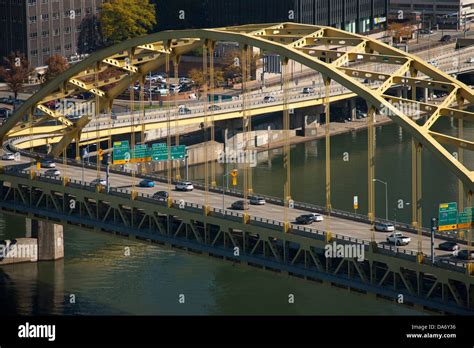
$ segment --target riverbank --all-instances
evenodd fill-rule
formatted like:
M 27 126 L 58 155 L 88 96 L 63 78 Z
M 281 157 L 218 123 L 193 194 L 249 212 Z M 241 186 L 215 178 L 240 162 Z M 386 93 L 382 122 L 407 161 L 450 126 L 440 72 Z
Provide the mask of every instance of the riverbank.
M 346 123 L 332 122 L 330 125 L 330 136 L 332 137 L 337 135 L 360 131 L 364 130 L 368 128 L 368 122 L 367 118 L 358 120 L 352 121 Z M 291 145 L 303 143 L 325 138 L 326 134 L 324 125 L 322 125 L 316 129 L 317 131 L 315 135 L 307 136 L 294 136 L 290 138 L 290 143 Z M 258 152 L 262 152 L 283 147 L 285 145 L 285 141 L 278 141 L 276 142 L 272 142 L 262 146 L 254 147 Z M 377 127 L 387 125 L 393 122 L 389 117 L 385 116 L 381 116 L 377 118 L 375 125 Z

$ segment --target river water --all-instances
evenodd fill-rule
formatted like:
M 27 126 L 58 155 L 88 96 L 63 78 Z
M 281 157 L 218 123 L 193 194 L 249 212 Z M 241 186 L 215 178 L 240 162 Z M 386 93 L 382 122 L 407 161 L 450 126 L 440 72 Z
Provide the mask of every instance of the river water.
M 371 315 L 420 314 L 410 309 L 327 286 L 243 266 L 234 265 L 208 258 L 120 239 L 106 235 L 65 228 L 65 257 L 63 261 L 0 267 L 0 314 L 30 314 L 111 315 L 115 314 L 164 315 L 184 314 L 199 315 L 211 314 L 230 315 L 238 314 Z M 411 138 L 395 124 L 377 128 L 376 178 L 388 182 L 388 218 L 409 222 L 411 218 Z M 359 213 L 367 213 L 367 133 L 362 131 L 332 137 L 332 203 L 334 208 L 352 211 L 353 195 L 359 196 Z M 324 140 L 319 140 L 292 146 L 292 197 L 296 200 L 325 205 L 325 157 Z M 423 158 L 424 223 L 437 214 L 437 207 L 440 202 L 455 201 L 457 196 L 457 180 L 436 157 L 425 151 Z M 253 169 L 253 185 L 257 192 L 282 197 L 284 176 L 281 149 L 260 153 L 257 167 Z M 25 230 L 23 218 L 0 215 L 0 240 L 24 236 Z M 376 183 L 376 200 L 377 216 L 385 217 L 385 186 Z M 203 166 L 190 168 L 191 179 L 202 180 Z M 218 184 L 222 183 L 223 168 L 218 165 Z M 441 127 L 455 132 L 448 119 Z M 288 304 L 289 294 L 295 295 L 295 304 Z M 130 256 L 125 256 L 126 248 L 130 248 Z M 403 208 L 399 208 L 399 200 L 403 200 Z M 184 295 L 184 303 L 180 303 L 180 295 Z

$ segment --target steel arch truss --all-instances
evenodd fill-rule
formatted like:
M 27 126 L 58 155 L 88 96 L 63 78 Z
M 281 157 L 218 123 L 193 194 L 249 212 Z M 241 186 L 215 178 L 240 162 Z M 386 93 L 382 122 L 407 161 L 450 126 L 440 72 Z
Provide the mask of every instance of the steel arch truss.
M 20 130 L 54 120 L 61 124 L 54 128 L 55 135 L 63 138 L 53 151 L 53 155 L 59 155 L 69 143 L 80 136 L 80 132 L 90 121 L 90 117 L 73 122 L 68 119 L 67 113 L 61 114 L 48 106 L 48 102 L 68 97 L 74 97 L 85 92 L 91 96 L 89 103 L 97 98 L 99 102 L 98 111 L 107 112 L 116 97 L 149 72 L 157 69 L 164 64 L 168 55 L 180 56 L 209 42 L 228 41 L 258 48 L 298 62 L 321 73 L 324 77 L 338 83 L 367 101 L 369 106 L 389 116 L 415 138 L 417 142 L 433 152 L 470 190 L 474 191 L 474 172 L 468 169 L 443 146 L 449 145 L 461 149 L 474 150 L 474 141 L 441 133 L 433 129 L 440 117 L 453 117 L 461 120 L 474 121 L 474 113 L 464 110 L 467 105 L 474 103 L 474 91 L 454 78 L 413 55 L 403 52 L 377 40 L 330 27 L 290 23 L 250 25 L 213 29 L 166 31 L 130 40 L 97 52 L 68 70 L 43 88 L 26 102 L 0 130 L 0 138 L 4 140 L 15 135 Z M 434 91 L 442 91 L 445 96 L 437 101 L 418 101 L 416 91 L 427 89 Z M 406 88 L 407 95 L 391 95 L 390 89 L 396 86 Z M 392 66 L 390 73 L 377 73 L 377 65 Z M 41 111 L 41 116 L 33 116 L 28 123 L 20 123 L 26 115 L 35 114 L 37 110 Z M 421 124 L 415 120 L 424 115 L 426 122 Z

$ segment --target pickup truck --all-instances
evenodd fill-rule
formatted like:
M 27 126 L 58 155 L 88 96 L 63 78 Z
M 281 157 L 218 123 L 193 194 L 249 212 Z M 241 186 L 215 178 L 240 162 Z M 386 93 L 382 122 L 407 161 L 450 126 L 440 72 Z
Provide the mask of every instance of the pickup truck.
M 410 243 L 411 239 L 410 237 L 407 237 L 403 235 L 403 234 L 399 232 L 397 232 L 390 234 L 387 238 L 387 242 L 390 243 L 394 244 L 398 246 L 402 245 L 406 245 Z

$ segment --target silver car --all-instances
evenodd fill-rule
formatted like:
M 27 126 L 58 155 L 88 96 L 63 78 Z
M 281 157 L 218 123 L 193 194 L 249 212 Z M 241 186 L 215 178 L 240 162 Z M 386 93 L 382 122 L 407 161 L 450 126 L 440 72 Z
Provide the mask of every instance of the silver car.
M 261 197 L 255 196 L 251 196 L 249 200 L 250 204 L 255 205 L 265 205 L 266 203 L 265 199 Z
M 15 155 L 11 153 L 6 153 L 2 155 L 1 159 L 6 161 L 10 161 L 15 160 Z

